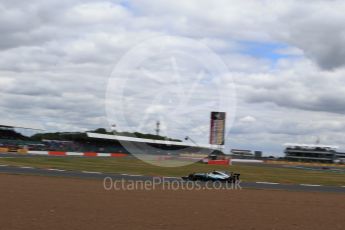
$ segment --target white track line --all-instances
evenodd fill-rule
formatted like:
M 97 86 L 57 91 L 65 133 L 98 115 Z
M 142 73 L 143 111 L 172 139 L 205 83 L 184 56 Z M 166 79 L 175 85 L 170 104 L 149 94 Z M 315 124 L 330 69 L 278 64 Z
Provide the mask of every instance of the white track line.
M 321 185 L 307 184 L 300 184 L 300 186 L 304 186 L 315 187 L 320 187 Z
M 144 175 L 142 175 L 129 175 L 127 176 L 140 177 Z
M 95 174 L 103 174 L 100 172 L 86 171 L 82 171 L 82 173 Z
M 22 166 L 24 167 L 20 167 L 20 168 L 25 169 L 34 169 L 34 167 Z
M 163 178 L 172 179 L 178 179 L 180 177 L 165 177 Z
M 276 185 L 280 183 L 270 182 L 255 182 L 258 184 L 263 184 Z
M 56 171 L 60 172 L 67 171 L 65 170 L 60 169 L 56 169 L 50 168 L 52 169 L 48 169 L 46 170 L 52 171 Z
M 7 167 L 9 165 L 0 165 L 0 167 Z

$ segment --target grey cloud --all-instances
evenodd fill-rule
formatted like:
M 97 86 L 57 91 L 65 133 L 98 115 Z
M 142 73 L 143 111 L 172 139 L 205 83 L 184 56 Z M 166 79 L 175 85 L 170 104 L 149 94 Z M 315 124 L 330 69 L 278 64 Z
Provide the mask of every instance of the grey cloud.
M 163 1 L 159 2 L 150 0 L 133 3 L 134 7 L 157 19 L 167 28 L 177 33 L 193 37 L 207 37 L 211 36 L 231 40 L 237 40 L 269 42 L 282 42 L 300 48 L 306 55 L 317 63 L 321 68 L 328 69 L 334 69 L 345 65 L 345 38 L 344 34 L 345 26 L 344 27 L 345 16 L 343 13 L 345 9 L 345 2 L 340 0 L 330 1 L 307 1 L 293 0 L 268 2 L 263 0 L 245 1 L 231 0 L 233 1 L 217 1 L 217 3 L 212 3 L 208 1 L 177 1 L 167 4 Z
M 343 90 L 334 90 L 333 92 L 331 88 L 315 87 L 310 87 L 290 88 L 287 83 L 284 90 L 284 86 L 279 88 L 252 89 L 246 96 L 245 100 L 250 103 L 273 103 L 279 106 L 304 110 L 326 112 L 344 114 L 345 112 L 345 97 L 344 99 L 345 91 Z M 307 86 L 308 81 L 304 82 Z
M 312 4 L 305 2 L 301 4 L 297 4 L 281 19 L 289 23 L 287 27 L 290 32 L 286 41 L 304 50 L 306 55 L 317 62 L 319 66 L 325 69 L 334 69 L 345 65 L 345 50 L 344 46 L 345 42 L 345 36 L 344 32 L 345 28 L 344 22 L 345 18 L 344 14 L 342 13 L 345 9 L 345 3 L 342 1 L 318 1 Z

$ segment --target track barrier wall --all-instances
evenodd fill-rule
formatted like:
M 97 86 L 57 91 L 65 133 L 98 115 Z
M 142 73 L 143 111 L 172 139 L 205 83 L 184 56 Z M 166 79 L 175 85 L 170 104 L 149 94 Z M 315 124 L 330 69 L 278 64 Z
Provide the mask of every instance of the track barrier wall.
M 52 151 L 28 151 L 27 153 L 31 155 L 40 155 L 59 156 L 76 156 L 95 157 L 123 157 L 128 156 L 128 154 L 120 153 L 106 153 L 88 152 L 70 152 Z
M 208 160 L 207 164 L 214 165 L 231 165 L 231 160 L 229 159 L 225 159 L 227 160 Z

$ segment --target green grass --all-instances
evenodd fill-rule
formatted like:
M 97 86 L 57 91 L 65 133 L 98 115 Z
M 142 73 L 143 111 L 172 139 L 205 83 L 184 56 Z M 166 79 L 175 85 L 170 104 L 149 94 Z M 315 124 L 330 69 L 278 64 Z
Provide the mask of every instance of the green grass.
M 0 158 L 0 164 L 4 164 L 18 166 L 29 166 L 41 168 L 52 168 L 82 171 L 81 170 L 105 172 L 110 173 L 126 173 L 147 175 L 156 176 L 182 176 L 187 175 L 192 172 L 202 172 L 216 170 L 226 170 L 241 173 L 241 179 L 244 181 L 265 181 L 283 183 L 303 183 L 310 184 L 333 185 L 345 186 L 345 174 L 323 171 L 311 171 L 279 167 L 247 165 L 219 166 L 196 163 L 187 166 L 170 168 L 168 167 L 160 167 L 149 164 L 134 158 L 88 158 L 70 157 L 52 158 L 36 156 L 38 157 L 8 158 Z

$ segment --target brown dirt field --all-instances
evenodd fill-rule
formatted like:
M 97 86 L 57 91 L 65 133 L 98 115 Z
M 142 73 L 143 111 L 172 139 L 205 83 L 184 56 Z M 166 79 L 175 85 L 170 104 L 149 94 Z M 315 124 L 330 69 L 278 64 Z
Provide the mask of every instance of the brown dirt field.
M 190 229 L 206 230 L 217 229 L 288 229 L 314 229 L 345 229 L 345 194 L 339 194 L 257 190 L 217 191 L 169 191 L 165 190 L 145 191 L 104 191 L 102 181 L 34 176 L 24 176 L 0 174 L 0 229 L 8 230 L 25 229 L 66 229 L 70 230 L 75 229 L 91 230 L 98 229 Z

